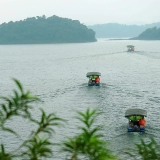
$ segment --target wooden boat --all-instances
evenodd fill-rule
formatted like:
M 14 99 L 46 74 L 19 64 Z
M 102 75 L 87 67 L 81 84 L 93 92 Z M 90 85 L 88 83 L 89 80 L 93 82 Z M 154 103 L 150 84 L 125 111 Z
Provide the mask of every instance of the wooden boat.
M 134 51 L 135 50 L 135 46 L 131 45 L 127 45 L 127 51 L 130 52 Z
M 99 76 L 101 76 L 101 73 L 99 72 L 88 72 L 86 75 L 87 78 L 89 78 L 88 85 L 89 86 L 100 86 L 100 80 Z M 98 81 L 96 80 L 99 79 Z
M 143 126 L 141 126 L 140 127 L 139 122 L 143 117 L 147 117 L 147 111 L 142 109 L 128 109 L 127 111 L 126 109 L 125 116 L 128 120 L 129 121 L 128 124 L 127 128 L 128 132 L 145 132 L 145 125 Z

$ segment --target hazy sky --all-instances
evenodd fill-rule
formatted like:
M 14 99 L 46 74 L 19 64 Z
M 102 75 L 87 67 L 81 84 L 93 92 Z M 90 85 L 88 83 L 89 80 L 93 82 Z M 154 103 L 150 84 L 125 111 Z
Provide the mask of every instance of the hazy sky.
M 60 17 L 67 18 L 75 20 L 79 20 L 82 23 L 88 25 L 108 23 L 114 22 L 124 24 L 147 24 L 155 22 L 160 22 L 160 0 L 0 0 L 0 25 L 4 22 L 15 21 L 23 20 L 29 17 L 33 17 L 45 15 L 49 17 L 53 15 L 56 15 Z

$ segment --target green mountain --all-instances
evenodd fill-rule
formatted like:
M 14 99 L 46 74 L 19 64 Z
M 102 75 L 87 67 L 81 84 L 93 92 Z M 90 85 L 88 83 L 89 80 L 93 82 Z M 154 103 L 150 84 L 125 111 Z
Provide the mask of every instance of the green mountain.
M 160 26 L 159 28 L 155 27 L 151 28 L 146 29 L 144 32 L 143 32 L 137 37 L 131 38 L 131 40 L 160 40 Z
M 156 27 L 160 27 L 160 22 L 155 23 L 143 25 L 127 25 L 115 23 L 99 24 L 91 26 L 86 26 L 89 28 L 95 31 L 96 33 L 96 38 L 119 38 L 132 37 L 136 37 L 144 31 L 149 28 Z
M 96 42 L 95 33 L 92 29 L 88 29 L 85 25 L 81 24 L 78 20 L 73 20 L 66 18 L 62 18 L 54 15 L 54 16 L 46 18 L 45 16 L 40 17 L 40 16 L 25 19 L 25 20 L 18 21 L 14 22 L 4 23 L 0 25 L 0 44 L 27 44 L 58 43 L 70 43 L 91 42 Z

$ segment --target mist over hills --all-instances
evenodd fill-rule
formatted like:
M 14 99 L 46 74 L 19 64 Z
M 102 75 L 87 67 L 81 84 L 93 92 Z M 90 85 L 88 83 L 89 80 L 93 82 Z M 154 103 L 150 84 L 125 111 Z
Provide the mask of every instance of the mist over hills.
M 96 38 L 125 38 L 125 37 L 129 38 L 133 37 L 137 37 L 143 32 L 147 29 L 150 28 L 156 27 L 160 27 L 160 22 L 155 23 L 142 25 L 128 25 L 115 23 L 99 24 L 86 26 L 89 28 L 95 31 L 96 35 L 95 34 Z

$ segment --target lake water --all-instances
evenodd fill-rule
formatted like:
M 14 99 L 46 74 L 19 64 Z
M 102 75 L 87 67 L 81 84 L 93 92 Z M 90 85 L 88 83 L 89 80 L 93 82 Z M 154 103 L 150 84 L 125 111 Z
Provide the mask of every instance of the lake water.
M 12 93 L 12 89 L 16 87 L 11 78 L 13 77 L 18 79 L 24 86 L 25 90 L 29 90 L 43 100 L 43 103 L 37 104 L 38 107 L 42 107 L 48 113 L 54 112 L 60 117 L 65 119 L 69 123 L 65 127 L 56 129 L 56 135 L 52 138 L 58 141 L 63 140 L 65 136 L 69 136 L 73 135 L 77 132 L 75 128 L 78 122 L 73 118 L 75 115 L 75 111 L 84 111 L 88 108 L 97 108 L 104 113 L 98 120 L 99 123 L 104 125 L 104 139 L 111 142 L 110 148 L 114 151 L 118 152 L 122 150 L 126 147 L 130 147 L 134 146 L 134 143 L 138 143 L 141 138 L 146 139 L 150 136 L 160 140 L 160 75 L 160 41 L 151 41 L 111 40 L 99 39 L 98 42 L 91 43 L 65 44 L 24 45 L 0 45 L 0 83 L 1 87 L 0 91 L 0 95 L 6 96 Z M 132 133 L 127 133 L 127 119 L 123 116 L 127 108 L 139 108 L 146 109 L 148 114 L 147 119 L 146 134 Z M 94 71 L 101 72 L 101 87 L 88 87 L 87 84 L 88 80 L 85 73 Z M 19 119 L 12 122 L 12 126 L 25 137 L 33 126 L 30 126 Z M 0 133 L 1 137 L 0 138 L 1 143 L 9 143 L 8 148 L 14 148 L 15 144 L 19 143 L 19 140 L 12 136 Z M 135 52 L 126 52 L 127 48 L 125 47 L 130 44 L 135 45 Z M 63 157 L 56 155 L 57 159 L 61 159 Z M 36 109 L 35 109 L 34 113 L 37 117 Z

